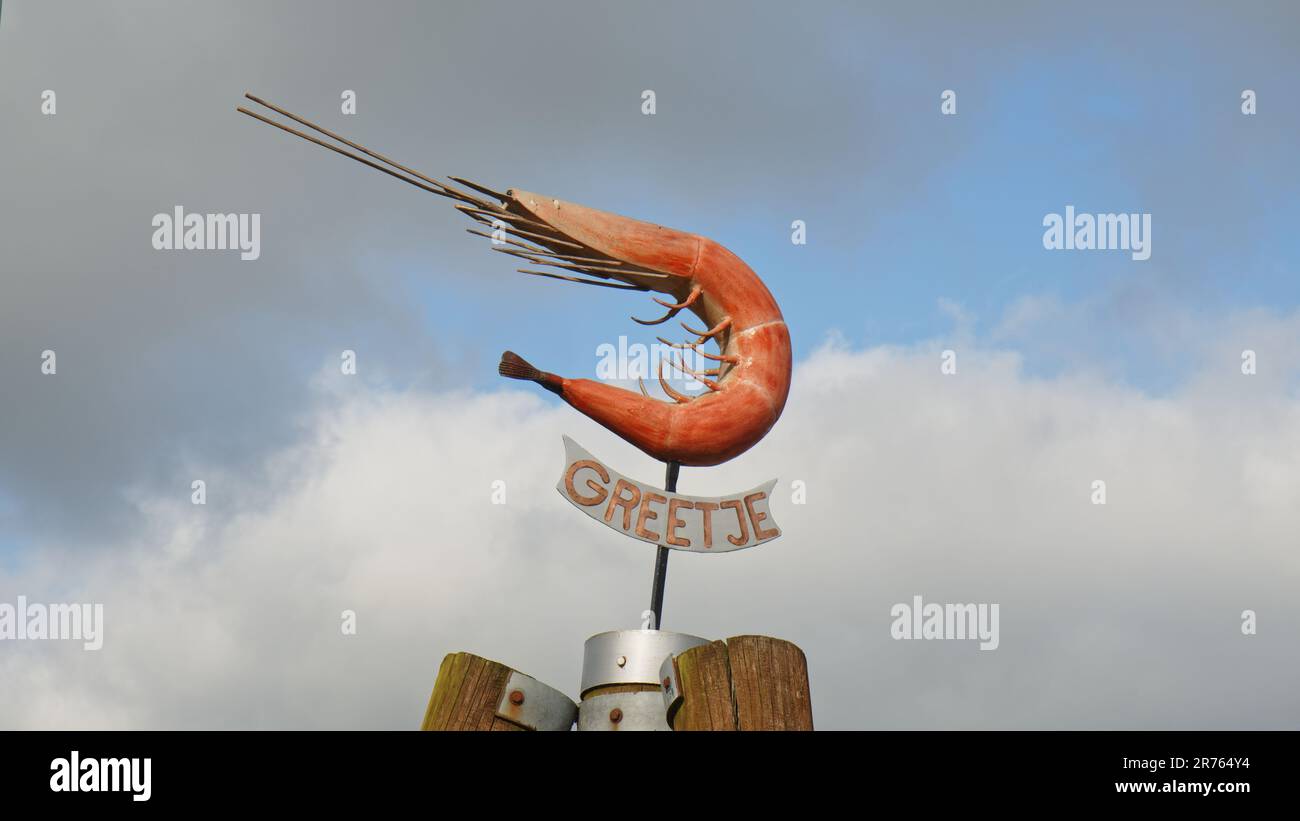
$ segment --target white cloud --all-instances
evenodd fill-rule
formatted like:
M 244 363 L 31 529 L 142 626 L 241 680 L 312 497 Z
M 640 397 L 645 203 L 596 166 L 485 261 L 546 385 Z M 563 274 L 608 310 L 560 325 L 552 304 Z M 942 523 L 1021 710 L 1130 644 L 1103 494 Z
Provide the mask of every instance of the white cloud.
M 672 555 L 664 626 L 715 638 L 759 632 L 795 640 L 810 657 L 816 723 L 823 728 L 966 727 L 1296 727 L 1300 722 L 1296 533 L 1300 533 L 1300 404 L 1282 382 L 1241 376 L 1231 361 L 1203 373 L 1182 396 L 1157 398 L 1092 378 L 1027 379 L 1011 352 L 965 347 L 955 377 L 939 374 L 939 347 L 855 350 L 828 344 L 798 366 L 791 404 L 771 435 L 749 454 L 716 469 L 682 471 L 683 492 L 712 493 L 750 487 L 771 476 L 807 482 L 808 505 L 794 506 L 779 492 L 772 507 L 786 534 L 773 544 L 725 556 Z M 4 599 L 104 601 L 107 621 L 104 650 L 84 653 L 76 643 L 6 642 L 0 646 L 0 727 L 416 727 L 442 654 L 464 649 L 508 663 L 576 695 L 583 639 L 602 630 L 636 626 L 648 599 L 653 550 L 577 516 L 554 492 L 566 432 L 626 474 L 657 482 L 663 468 L 565 407 L 514 389 L 493 393 L 327 395 L 308 442 L 268 459 L 262 476 L 210 475 L 206 507 L 191 506 L 187 483 L 172 500 L 140 499 L 156 527 L 96 559 L 49 545 L 0 578 Z M 972 642 L 891 641 L 889 608 L 918 594 L 938 602 L 995 602 L 1001 604 L 1001 649 L 981 653 Z M 1259 613 L 1259 636 L 1241 636 L 1238 616 L 1247 607 Z M 340 612 L 358 613 L 358 636 L 340 635 Z M 1108 505 L 1090 504 L 1092 480 L 1107 481 Z M 489 503 L 494 479 L 507 481 L 507 505 Z

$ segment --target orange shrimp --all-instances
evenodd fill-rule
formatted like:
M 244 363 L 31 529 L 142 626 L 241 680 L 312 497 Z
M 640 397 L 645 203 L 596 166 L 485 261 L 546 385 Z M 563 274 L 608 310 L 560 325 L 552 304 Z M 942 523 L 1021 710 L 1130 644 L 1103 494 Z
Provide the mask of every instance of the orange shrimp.
M 660 292 L 673 300 L 654 299 L 668 311 L 658 319 L 634 321 L 657 326 L 687 309 L 704 323 L 700 330 L 681 324 L 695 339 L 682 343 L 663 342 L 679 350 L 689 349 L 718 365 L 699 373 L 674 360 L 673 366 L 703 384 L 708 392 L 692 399 L 667 384 L 661 362 L 658 377 L 669 402 L 649 397 L 642 382 L 641 394 L 590 379 L 569 379 L 537 369 L 513 352 L 504 352 L 497 371 L 504 377 L 536 381 L 585 415 L 657 459 L 695 467 L 720 464 L 748 450 L 772 428 L 785 406 L 791 382 L 792 353 L 789 333 L 777 303 L 759 277 L 735 254 L 707 238 L 520 190 L 497 191 L 458 177 L 448 177 L 474 194 L 426 176 L 249 94 L 247 98 L 378 160 L 378 164 L 243 108 L 237 110 L 430 192 L 457 201 L 456 208 L 492 232 L 470 229 L 470 233 L 491 238 L 495 249 L 538 265 L 554 266 L 586 277 L 522 269 L 524 273 L 613 288 Z M 701 349 L 709 340 L 718 343 L 717 355 Z
M 657 459 L 693 466 L 716 465 L 747 451 L 771 429 L 785 407 L 791 380 L 791 349 L 789 333 L 777 303 L 757 275 L 733 253 L 710 239 L 523 191 L 505 191 L 503 210 L 531 221 L 521 226 L 573 244 L 576 248 L 535 236 L 536 242 L 565 257 L 582 256 L 570 268 L 672 296 L 673 301 L 654 299 L 668 311 L 656 320 L 636 320 L 644 324 L 659 324 L 688 309 L 703 322 L 703 329 L 681 324 L 696 339 L 680 344 L 659 340 L 678 349 L 689 348 L 719 365 L 700 374 L 675 361 L 673 366 L 701 382 L 709 391 L 694 399 L 677 392 L 665 381 L 661 362 L 659 380 L 671 401 L 667 402 L 594 380 L 565 378 L 537 370 L 511 352 L 504 353 L 498 370 L 503 376 L 534 380 L 557 393 L 574 408 Z M 710 340 L 716 341 L 721 352 L 715 355 L 700 348 Z

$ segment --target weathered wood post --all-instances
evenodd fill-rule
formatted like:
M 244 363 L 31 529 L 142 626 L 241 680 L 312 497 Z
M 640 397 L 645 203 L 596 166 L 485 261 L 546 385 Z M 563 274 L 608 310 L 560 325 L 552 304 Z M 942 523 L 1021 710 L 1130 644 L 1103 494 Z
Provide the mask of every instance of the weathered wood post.
M 801 650 L 792 643 L 771 637 L 750 635 L 712 642 L 689 649 L 665 663 L 665 695 L 667 718 L 674 730 L 811 730 L 813 726 L 806 660 Z
M 624 630 L 598 634 L 586 641 L 580 704 L 576 705 L 562 693 L 504 665 L 467 653 L 450 653 L 442 662 L 421 729 L 456 731 L 570 730 L 576 719 L 579 731 L 694 730 L 813 730 L 813 725 L 806 659 L 796 644 L 770 637 L 747 635 L 714 642 L 694 636 L 658 630 Z
M 515 730 L 539 730 L 562 731 L 571 729 L 577 714 L 577 706 L 562 693 L 500 663 L 462 652 L 447 655 L 442 662 L 421 728 L 426 730 L 506 731 Z

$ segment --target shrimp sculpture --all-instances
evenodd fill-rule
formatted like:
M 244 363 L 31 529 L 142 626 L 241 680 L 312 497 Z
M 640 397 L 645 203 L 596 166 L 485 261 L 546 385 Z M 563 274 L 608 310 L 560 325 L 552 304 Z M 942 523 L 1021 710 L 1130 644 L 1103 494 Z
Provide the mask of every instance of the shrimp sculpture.
M 758 276 L 737 255 L 707 238 L 513 188 L 501 193 L 459 177 L 449 177 L 460 189 L 430 178 L 249 94 L 247 98 L 373 158 L 374 162 L 241 107 L 239 111 L 457 203 L 456 208 L 483 226 L 468 232 L 493 240 L 493 249 L 528 262 L 585 275 L 575 276 L 520 268 L 521 273 L 624 290 L 655 291 L 671 298 L 653 300 L 667 310 L 661 318 L 633 320 L 643 325 L 659 325 L 689 310 L 704 324 L 699 329 L 680 323 L 693 338 L 680 343 L 658 340 L 678 350 L 689 349 L 717 365 L 699 372 L 674 359 L 672 366 L 702 383 L 708 392 L 693 399 L 673 389 L 665 379 L 662 360 L 657 377 L 669 401 L 650 397 L 642 381 L 640 393 L 588 379 L 569 379 L 537 369 L 512 351 L 504 352 L 497 371 L 504 377 L 534 381 L 563 398 L 569 405 L 658 460 L 692 466 L 718 465 L 748 450 L 770 430 L 782 412 L 790 389 L 792 359 L 789 333 L 777 303 Z M 710 340 L 718 345 L 718 354 L 701 349 Z

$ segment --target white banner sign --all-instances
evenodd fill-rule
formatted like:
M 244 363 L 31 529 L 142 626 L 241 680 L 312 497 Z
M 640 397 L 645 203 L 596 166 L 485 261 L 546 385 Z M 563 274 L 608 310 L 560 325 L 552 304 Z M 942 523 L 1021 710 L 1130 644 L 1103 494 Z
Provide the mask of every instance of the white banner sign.
M 627 536 L 665 547 L 702 553 L 734 551 L 770 541 L 782 534 L 771 516 L 768 501 L 776 479 L 751 490 L 719 497 L 698 497 L 673 493 L 629 479 L 610 469 L 570 438 L 565 435 L 566 464 L 556 488 L 565 498 L 590 517 Z

